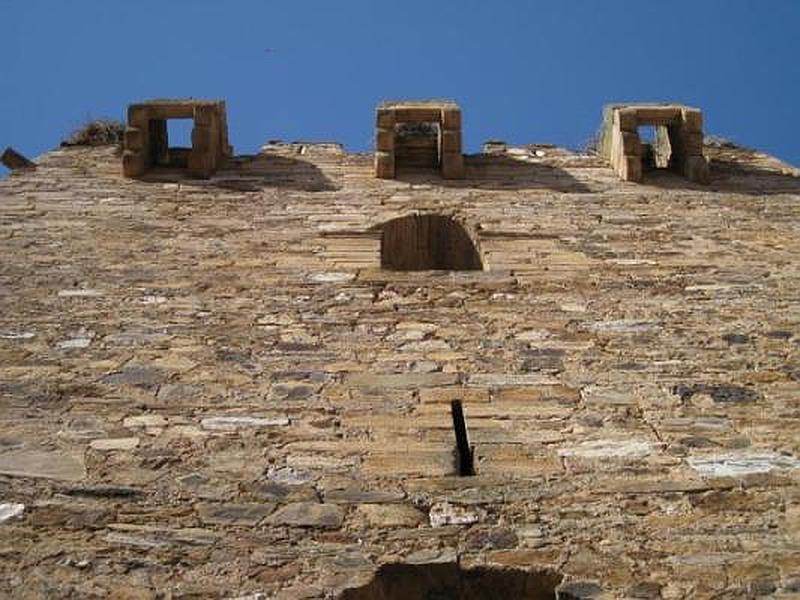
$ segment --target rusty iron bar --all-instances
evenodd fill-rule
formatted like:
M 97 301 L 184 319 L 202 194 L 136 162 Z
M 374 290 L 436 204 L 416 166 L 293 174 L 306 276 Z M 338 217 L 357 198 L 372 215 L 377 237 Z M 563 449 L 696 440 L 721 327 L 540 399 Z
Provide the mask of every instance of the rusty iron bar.
M 451 400 L 451 411 L 459 461 L 459 476 L 471 476 L 475 475 L 474 464 L 474 448 L 470 446 L 466 424 L 461 400 Z

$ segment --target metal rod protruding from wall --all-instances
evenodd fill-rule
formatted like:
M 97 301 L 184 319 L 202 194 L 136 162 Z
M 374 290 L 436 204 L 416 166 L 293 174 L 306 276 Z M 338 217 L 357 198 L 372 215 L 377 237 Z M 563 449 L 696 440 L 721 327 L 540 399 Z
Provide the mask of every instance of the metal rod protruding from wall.
M 459 475 L 464 476 L 471 476 L 475 475 L 474 464 L 474 449 L 470 446 L 461 400 L 451 400 L 451 410 L 458 454 L 459 458 Z

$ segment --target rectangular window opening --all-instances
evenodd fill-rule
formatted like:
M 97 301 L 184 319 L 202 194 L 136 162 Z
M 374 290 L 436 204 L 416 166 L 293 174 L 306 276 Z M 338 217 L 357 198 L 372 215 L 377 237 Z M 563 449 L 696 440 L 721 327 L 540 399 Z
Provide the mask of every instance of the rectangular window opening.
M 191 118 L 171 118 L 166 121 L 167 128 L 168 166 L 174 167 L 185 168 L 188 166 L 188 159 L 192 146 L 192 132 L 195 121 Z
M 672 149 L 668 128 L 662 125 L 643 125 L 638 128 L 639 139 L 642 145 L 642 163 L 644 168 L 651 169 L 666 169 L 670 168 Z

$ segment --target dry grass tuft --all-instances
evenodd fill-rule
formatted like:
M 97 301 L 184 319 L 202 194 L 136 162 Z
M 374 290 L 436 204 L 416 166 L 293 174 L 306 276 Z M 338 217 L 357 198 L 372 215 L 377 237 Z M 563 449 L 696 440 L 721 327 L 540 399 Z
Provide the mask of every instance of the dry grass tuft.
M 122 144 L 125 125 L 118 121 L 110 119 L 96 119 L 87 123 L 72 133 L 69 138 L 62 142 L 61 146 L 95 146 L 118 145 Z

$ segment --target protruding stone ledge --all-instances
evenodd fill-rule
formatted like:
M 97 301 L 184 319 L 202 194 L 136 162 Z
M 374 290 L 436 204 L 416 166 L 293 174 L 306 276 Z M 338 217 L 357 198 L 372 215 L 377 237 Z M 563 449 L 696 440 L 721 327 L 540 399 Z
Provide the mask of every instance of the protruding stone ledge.
M 8 146 L 0 156 L 0 162 L 5 166 L 12 171 L 22 169 L 36 169 L 36 164 L 17 151 Z
M 406 101 L 404 102 L 385 102 L 378 106 L 376 120 L 376 138 L 375 169 L 376 177 L 391 179 L 396 176 L 396 167 L 406 162 L 415 166 L 419 163 L 440 169 L 443 177 L 449 179 L 455 179 L 464 177 L 464 166 L 462 150 L 461 111 L 457 104 L 451 101 Z M 430 132 L 421 131 L 421 126 L 433 124 Z M 432 143 L 425 139 L 434 135 L 436 139 Z M 418 133 L 407 129 L 420 129 Z
M 703 113 L 698 109 L 682 105 L 664 104 L 613 104 L 605 107 L 600 143 L 600 151 L 608 159 L 620 178 L 626 181 L 641 182 L 643 173 L 643 163 L 649 146 L 642 144 L 637 128 L 644 126 L 655 126 L 656 137 L 652 150 L 655 163 L 680 173 L 692 182 L 707 183 L 709 175 L 708 163 L 703 154 Z

